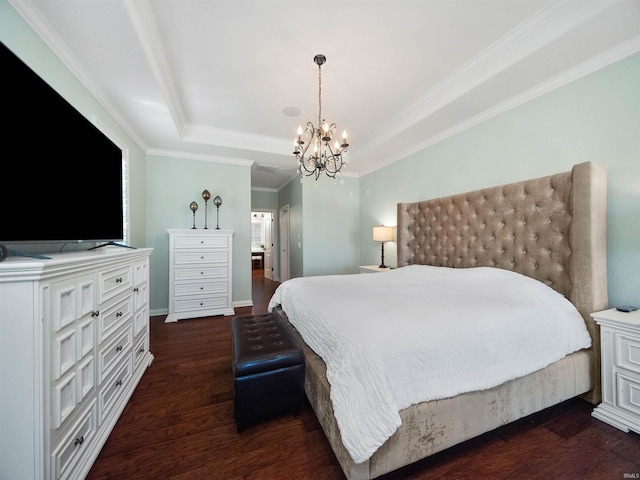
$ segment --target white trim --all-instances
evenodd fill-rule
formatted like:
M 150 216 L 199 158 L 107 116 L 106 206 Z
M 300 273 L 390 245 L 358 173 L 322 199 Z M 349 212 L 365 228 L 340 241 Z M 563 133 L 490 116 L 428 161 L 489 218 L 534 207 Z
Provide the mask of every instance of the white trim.
M 196 154 L 187 152 L 158 149 L 151 148 L 144 152 L 147 155 L 152 155 L 166 157 L 178 158 L 203 161 L 208 161 L 216 163 L 232 164 L 236 165 L 249 166 L 249 167 L 255 162 L 248 160 L 244 160 L 235 158 L 204 154 Z
M 532 88 L 474 116 L 419 143 L 414 145 L 410 148 L 398 152 L 386 161 L 377 163 L 370 168 L 361 170 L 360 177 L 367 175 L 455 135 L 550 92 L 623 59 L 640 51 L 640 35 L 631 39 L 556 76 Z
M 155 21 L 149 0 L 138 0 L 134 2 L 124 1 L 124 6 L 127 11 L 149 65 L 157 81 L 167 103 L 169 113 L 179 134 L 182 135 L 186 121 L 186 117 L 175 86 L 176 84 L 164 50 L 162 40 Z

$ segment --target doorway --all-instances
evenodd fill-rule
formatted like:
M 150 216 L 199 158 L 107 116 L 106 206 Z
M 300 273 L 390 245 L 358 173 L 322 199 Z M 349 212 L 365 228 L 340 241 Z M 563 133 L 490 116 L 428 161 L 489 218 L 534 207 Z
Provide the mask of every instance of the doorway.
M 280 275 L 279 280 L 281 283 L 289 279 L 290 275 L 290 266 L 289 243 L 289 232 L 290 228 L 289 221 L 289 206 L 287 205 L 280 209 L 279 216 L 280 259 Z
M 267 211 L 251 211 L 251 254 L 252 270 L 263 270 L 264 276 L 270 280 L 273 280 L 273 250 L 274 246 L 273 231 L 273 212 Z

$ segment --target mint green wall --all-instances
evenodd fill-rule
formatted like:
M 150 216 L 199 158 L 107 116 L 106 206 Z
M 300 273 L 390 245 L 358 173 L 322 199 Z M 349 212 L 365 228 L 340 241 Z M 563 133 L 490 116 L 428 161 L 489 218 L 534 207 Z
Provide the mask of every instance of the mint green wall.
M 303 245 L 302 241 L 303 229 L 303 208 L 302 185 L 297 177 L 279 191 L 279 206 L 278 211 L 288 204 L 289 208 L 289 247 L 290 264 L 289 269 L 290 273 L 289 277 L 294 278 L 303 276 Z M 300 246 L 297 245 L 300 241 Z
M 196 228 L 204 229 L 204 202 L 201 192 L 207 188 L 213 197 L 219 195 L 223 201 L 219 213 L 219 228 L 234 230 L 233 243 L 233 298 L 234 306 L 251 305 L 250 218 L 251 206 L 250 165 L 225 164 L 196 160 L 190 160 L 148 155 L 146 163 L 147 203 L 147 245 L 154 248 L 151 263 L 150 308 L 153 315 L 165 314 L 168 308 L 169 272 L 169 243 L 167 229 L 180 228 L 190 229 L 193 225 L 193 216 L 189 206 L 193 200 L 200 206 L 196 213 Z M 209 229 L 216 229 L 216 207 L 209 200 L 207 211 L 207 225 Z
M 567 171 L 576 163 L 592 161 L 604 164 L 608 171 L 608 284 L 610 305 L 640 304 L 640 53 L 630 57 L 529 102 L 360 179 L 361 208 L 360 213 L 361 241 L 361 263 L 374 263 L 379 259 L 380 247 L 371 241 L 371 226 L 381 223 L 396 225 L 396 204 L 433 198 Z M 396 266 L 395 248 L 389 245 L 385 249 L 385 263 Z
M 277 191 L 273 191 L 255 190 L 252 189 L 251 194 L 251 207 L 252 211 L 260 211 L 269 210 L 278 211 L 278 198 L 279 196 Z
M 312 178 L 305 178 L 302 184 L 297 177 L 279 191 L 279 208 L 289 204 L 290 230 L 290 277 L 351 273 L 357 273 L 359 263 L 359 179 L 345 176 L 345 183 L 341 185 L 328 178 L 320 178 L 316 184 Z
M 140 247 L 146 246 L 145 228 L 146 218 L 145 189 L 145 154 L 93 96 L 67 68 L 13 8 L 6 0 L 0 0 L 0 37 L 3 43 L 16 54 L 32 69 L 89 120 L 98 119 L 101 129 L 121 146 L 129 150 L 129 175 L 130 185 L 136 186 L 129 189 L 130 211 L 130 230 L 129 245 Z M 54 246 L 42 245 L 25 246 L 20 250 L 39 251 L 51 251 L 60 249 L 60 244 Z M 87 172 L 98 173 L 101 166 L 91 163 L 91 152 L 87 151 Z M 25 162 L 25 169 L 29 168 L 28 148 L 25 148 L 25 157 L 18 161 Z M 86 245 L 65 245 L 65 251 L 80 248 L 86 248 Z M 71 142 L 69 148 L 82 148 Z M 34 126 L 38 121 L 38 117 L 34 116 Z M 25 131 L 29 132 L 30 126 L 25 125 Z M 74 132 L 70 132 L 71 140 Z
M 311 178 L 305 178 L 302 185 L 303 213 L 303 276 L 353 273 L 357 273 L 360 255 L 359 236 L 359 178 L 344 177 L 344 184 L 339 184 L 329 178 L 320 178 L 316 184 Z

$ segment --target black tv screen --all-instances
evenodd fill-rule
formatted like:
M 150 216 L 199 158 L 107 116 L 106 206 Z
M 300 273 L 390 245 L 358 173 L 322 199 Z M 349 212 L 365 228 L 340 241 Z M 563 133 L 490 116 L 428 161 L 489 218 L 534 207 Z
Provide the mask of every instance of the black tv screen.
M 0 167 L 0 243 L 23 242 L 46 242 L 117 241 L 123 239 L 122 152 L 115 144 L 6 47 L 2 44 L 0 62 L 3 81 L 2 112 L 4 116 L 2 138 L 3 161 Z

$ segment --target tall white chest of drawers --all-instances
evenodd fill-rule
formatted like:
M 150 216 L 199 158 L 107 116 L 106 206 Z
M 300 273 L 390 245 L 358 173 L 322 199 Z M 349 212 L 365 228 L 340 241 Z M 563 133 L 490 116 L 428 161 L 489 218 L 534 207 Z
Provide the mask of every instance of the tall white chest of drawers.
M 166 322 L 173 322 L 182 319 L 221 315 L 234 315 L 232 300 L 232 281 L 233 231 L 220 229 L 169 229 L 169 307 Z
M 110 248 L 103 250 L 55 254 L 44 260 L 10 257 L 0 264 L 0 479 L 84 479 L 153 357 L 149 350 L 148 261 L 151 249 Z

